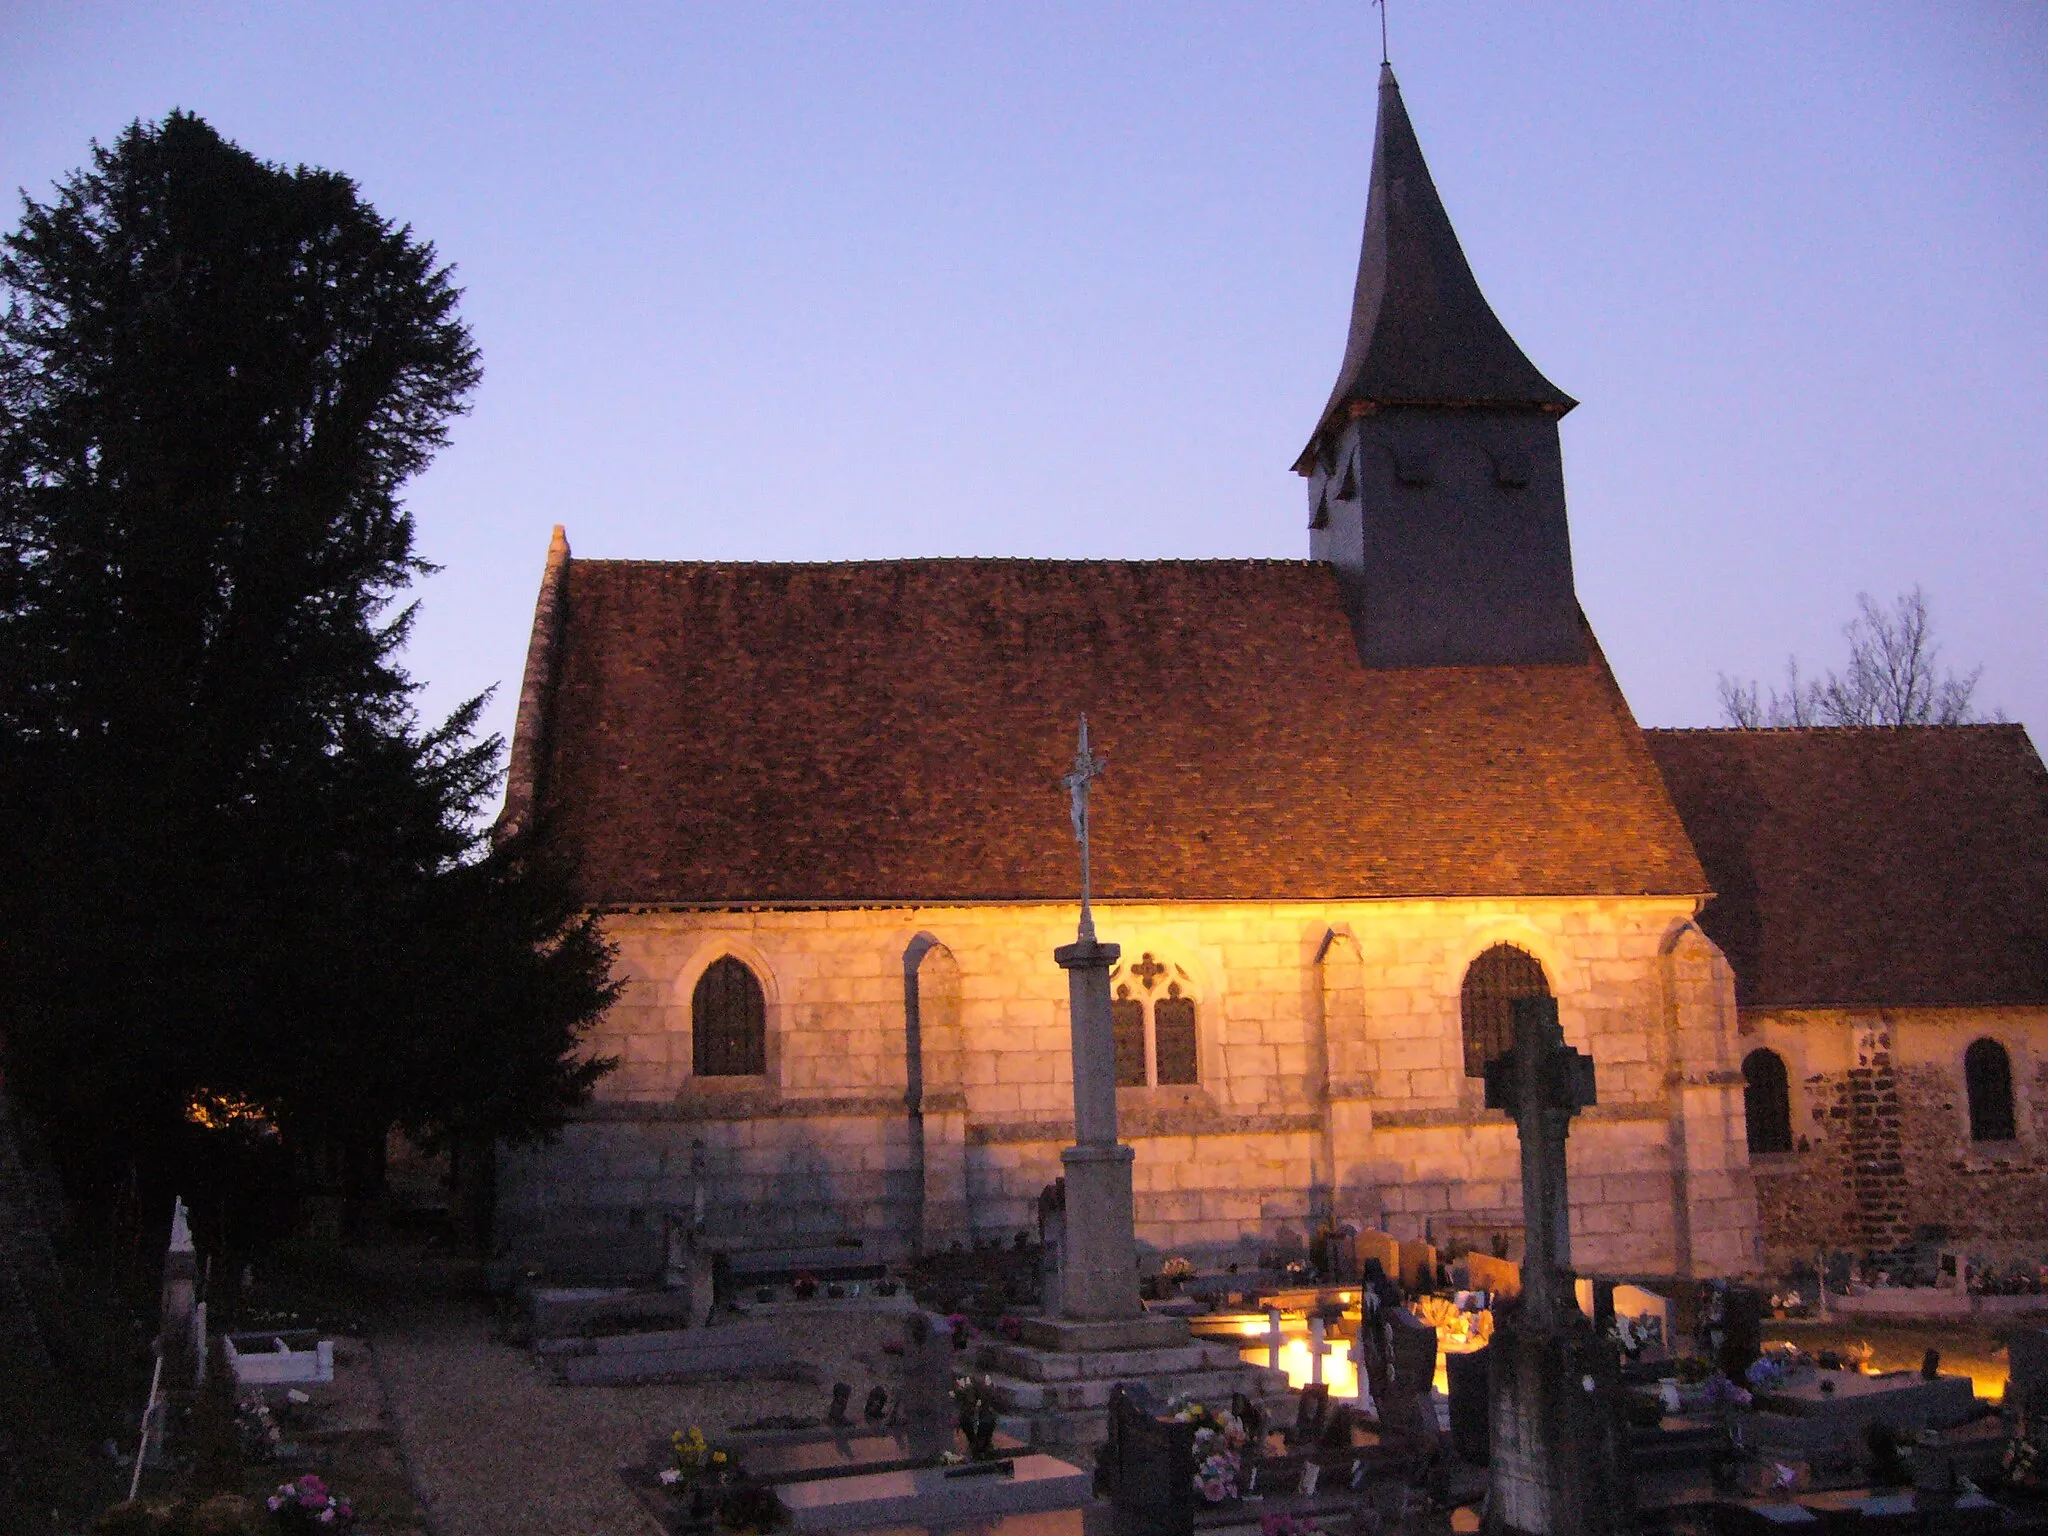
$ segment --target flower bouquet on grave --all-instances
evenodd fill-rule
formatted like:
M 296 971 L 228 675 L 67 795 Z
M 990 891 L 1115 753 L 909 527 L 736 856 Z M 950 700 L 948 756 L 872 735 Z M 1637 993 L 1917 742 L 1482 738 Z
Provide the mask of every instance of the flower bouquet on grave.
M 671 1464 L 657 1474 L 659 1482 L 687 1502 L 688 1515 L 693 1523 L 708 1524 L 725 1489 L 738 1474 L 737 1460 L 730 1452 L 709 1442 L 699 1427 L 692 1424 L 687 1431 L 675 1431 L 671 1438 Z
M 818 1289 L 818 1282 L 815 1277 L 808 1273 L 800 1273 L 792 1281 L 792 1291 L 797 1300 L 809 1300 L 816 1296 Z
M 993 1442 L 998 1426 L 998 1409 L 990 1377 L 985 1374 L 978 1378 L 965 1375 L 955 1378 L 953 1392 L 958 1426 L 967 1443 L 970 1456 L 976 1460 L 987 1460 L 993 1453 Z
M 2048 1426 L 2023 1410 L 2014 1421 L 2001 1460 L 2002 1474 L 2006 1490 L 2036 1498 L 2048 1493 L 2048 1446 L 2044 1446 L 2044 1440 L 2048 1440 Z
M 237 1402 L 235 1426 L 243 1459 L 253 1462 L 268 1462 L 276 1459 L 283 1441 L 283 1434 L 274 1414 L 261 1397 L 250 1397 Z
M 1233 1413 L 1216 1410 L 1189 1399 L 1172 1404 L 1169 1418 L 1197 1426 L 1193 1444 L 1194 1467 L 1193 1488 L 1206 1502 L 1217 1504 L 1239 1498 L 1244 1451 L 1248 1438 L 1244 1425 Z
M 349 1500 L 333 1492 L 316 1474 L 307 1474 L 280 1485 L 265 1502 L 278 1530 L 295 1533 L 343 1532 L 351 1529 L 354 1523 L 354 1510 Z

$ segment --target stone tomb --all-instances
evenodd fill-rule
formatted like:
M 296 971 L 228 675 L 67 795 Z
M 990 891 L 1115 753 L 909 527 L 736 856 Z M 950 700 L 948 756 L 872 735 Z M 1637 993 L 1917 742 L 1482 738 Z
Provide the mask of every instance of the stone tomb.
M 1092 1497 L 1092 1475 L 1044 1453 L 1026 1453 L 998 1460 L 947 1467 L 924 1466 L 814 1478 L 780 1485 L 778 1490 L 799 1531 L 865 1530 L 891 1524 L 953 1525 L 1006 1515 L 1082 1508 Z
M 540 1340 L 535 1349 L 549 1363 L 558 1379 L 569 1386 L 637 1384 L 709 1376 L 780 1376 L 797 1369 L 781 1326 L 772 1322 L 739 1322 L 710 1327 L 613 1335 L 586 1339 Z
M 1970 1421 L 1978 1412 L 1969 1377 L 1945 1376 L 1929 1381 L 1916 1372 L 1897 1372 L 1875 1377 L 1848 1371 L 1822 1371 L 1756 1395 L 1752 1420 L 1758 1444 L 1790 1452 L 1804 1452 L 1828 1447 L 1860 1446 L 1866 1425 L 1882 1421 L 1909 1439 L 1921 1429 L 1944 1430 Z

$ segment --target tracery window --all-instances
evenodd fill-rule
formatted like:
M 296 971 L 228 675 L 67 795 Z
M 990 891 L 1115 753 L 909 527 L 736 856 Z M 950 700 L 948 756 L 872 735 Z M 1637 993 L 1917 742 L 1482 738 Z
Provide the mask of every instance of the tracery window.
M 712 962 L 697 982 L 692 1001 L 693 1072 L 699 1076 L 756 1076 L 765 1074 L 766 1012 L 764 995 L 758 979 L 744 963 L 729 955 Z
M 1965 1053 L 1964 1064 L 1972 1141 L 2010 1141 L 2016 1136 L 2010 1057 L 2005 1048 L 1995 1040 L 1984 1038 L 1974 1042 Z
M 1753 1155 L 1786 1153 L 1793 1150 L 1790 1114 L 1789 1079 L 1783 1060 L 1772 1050 L 1760 1048 L 1749 1053 L 1742 1063 L 1748 1151 Z
M 1524 950 L 1508 944 L 1496 944 L 1475 958 L 1466 971 L 1461 991 L 1461 1012 L 1466 1076 L 1483 1077 L 1486 1063 L 1512 1047 L 1514 1030 L 1512 1003 L 1517 998 L 1551 996 L 1550 988 L 1540 963 Z
M 1112 1013 L 1118 1087 L 1191 1086 L 1199 1083 L 1199 1042 L 1196 1001 L 1190 976 L 1182 967 L 1159 961 L 1148 951 L 1134 964 L 1120 965 L 1113 975 Z

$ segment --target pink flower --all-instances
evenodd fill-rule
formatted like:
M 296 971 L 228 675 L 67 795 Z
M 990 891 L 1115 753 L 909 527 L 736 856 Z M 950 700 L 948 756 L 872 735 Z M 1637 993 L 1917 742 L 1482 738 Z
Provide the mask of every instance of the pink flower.
M 298 1489 L 301 1495 L 325 1496 L 328 1491 L 323 1479 L 316 1474 L 307 1473 L 298 1480 Z

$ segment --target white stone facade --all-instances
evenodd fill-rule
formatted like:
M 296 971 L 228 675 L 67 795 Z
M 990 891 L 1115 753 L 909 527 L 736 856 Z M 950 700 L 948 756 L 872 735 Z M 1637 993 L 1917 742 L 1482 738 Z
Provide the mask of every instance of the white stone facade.
M 1482 1083 L 1464 1075 L 1460 991 L 1469 961 L 1496 942 L 1517 945 L 1542 963 L 1568 1040 L 1595 1057 L 1600 1103 L 1576 1122 L 1569 1147 L 1575 1257 L 1580 1268 L 1618 1274 L 1734 1274 L 1757 1267 L 1756 1205 L 1747 1162 L 1732 974 L 1692 922 L 1692 898 L 1645 897 L 1098 906 L 1100 936 L 1124 950 L 1119 980 L 1143 996 L 1134 968 L 1149 954 L 1197 1005 L 1199 1084 L 1121 1091 L 1123 1138 L 1134 1145 L 1138 1239 L 1155 1250 L 1207 1255 L 1306 1234 L 1328 1217 L 1477 1247 L 1521 1227 L 1517 1151 L 1512 1125 L 1482 1106 Z M 1035 1225 L 1036 1202 L 1073 1130 L 1066 980 L 1051 954 L 1074 933 L 1071 907 L 989 905 L 903 909 L 632 912 L 607 918 L 627 988 L 592 1047 L 621 1061 L 584 1114 L 553 1147 L 506 1154 L 500 1172 L 500 1214 L 510 1234 L 545 1225 L 555 1212 L 629 1213 L 633 1227 L 657 1229 L 661 1209 L 689 1201 L 693 1145 L 706 1173 L 712 1230 L 731 1241 L 802 1242 L 855 1234 L 885 1252 L 1010 1236 Z M 724 954 L 745 962 L 767 996 L 767 1072 L 760 1078 L 693 1078 L 691 997 L 702 970 Z M 922 1122 L 909 1114 L 911 988 L 921 1035 Z

